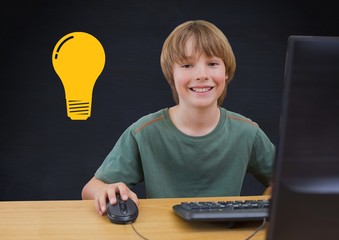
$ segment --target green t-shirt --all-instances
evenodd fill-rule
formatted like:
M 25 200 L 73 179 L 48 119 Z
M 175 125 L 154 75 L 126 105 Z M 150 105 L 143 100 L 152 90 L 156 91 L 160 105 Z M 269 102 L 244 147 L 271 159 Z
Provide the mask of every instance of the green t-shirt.
M 214 130 L 205 136 L 192 137 L 183 133 L 176 128 L 170 119 L 167 108 L 141 118 L 126 129 L 95 174 L 97 178 L 107 183 L 124 182 L 131 188 L 139 182 L 145 181 L 146 191 L 146 197 L 151 198 L 181 197 L 226 196 L 239 196 L 246 172 L 253 174 L 259 181 L 268 186 L 272 171 L 272 166 L 275 155 L 275 147 L 257 124 L 239 114 L 220 108 L 221 116 L 218 124 Z

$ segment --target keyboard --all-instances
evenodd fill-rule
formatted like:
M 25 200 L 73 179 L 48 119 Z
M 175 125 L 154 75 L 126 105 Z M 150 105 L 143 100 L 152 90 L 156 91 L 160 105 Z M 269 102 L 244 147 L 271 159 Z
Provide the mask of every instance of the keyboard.
M 264 218 L 268 218 L 269 214 L 270 199 L 264 200 L 252 200 L 230 201 L 211 201 L 189 202 L 182 202 L 172 206 L 174 212 L 182 218 L 187 221 L 223 221 L 227 222 L 248 221 L 254 221 L 263 220 Z

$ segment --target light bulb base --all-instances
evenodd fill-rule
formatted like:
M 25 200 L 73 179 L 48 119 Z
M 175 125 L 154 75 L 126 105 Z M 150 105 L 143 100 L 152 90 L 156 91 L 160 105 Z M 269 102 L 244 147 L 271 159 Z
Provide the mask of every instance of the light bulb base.
M 91 114 L 91 102 L 90 100 L 86 101 L 82 100 L 67 100 L 66 98 L 67 108 L 67 116 L 73 120 L 87 120 L 88 116 L 89 118 Z

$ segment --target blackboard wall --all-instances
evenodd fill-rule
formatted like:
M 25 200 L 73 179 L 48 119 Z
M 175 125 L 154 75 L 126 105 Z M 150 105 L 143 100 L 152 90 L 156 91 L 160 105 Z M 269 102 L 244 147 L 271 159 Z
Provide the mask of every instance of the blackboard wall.
M 237 61 L 237 69 L 234 80 L 230 84 L 224 107 L 247 116 L 258 123 L 274 143 L 278 144 L 279 119 L 286 47 L 286 42 L 289 35 L 339 35 L 338 18 L 334 7 L 323 1 L 315 3 L 292 1 L 198 1 L 173 0 L 169 1 L 139 1 L 135 0 L 113 1 L 106 0 L 90 1 L 36 1 L 29 0 L 11 2 L 2 7 L 1 65 L 0 172 L 0 200 L 23 200 L 80 199 L 82 187 L 93 175 L 124 129 L 140 117 L 156 110 L 173 105 L 170 89 L 161 72 L 159 61 L 160 53 L 163 42 L 169 33 L 179 24 L 187 20 L 200 19 L 211 21 L 221 29 L 228 38 L 234 50 Z M 83 31 L 94 35 L 103 45 L 106 55 L 105 67 L 94 87 L 91 117 L 85 121 L 72 121 L 66 115 L 65 95 L 62 83 L 54 71 L 51 58 L 54 46 L 62 36 L 74 31 Z M 252 178 L 247 176 L 242 194 L 260 194 L 263 188 Z M 143 198 L 143 186 L 138 186 L 136 190 Z

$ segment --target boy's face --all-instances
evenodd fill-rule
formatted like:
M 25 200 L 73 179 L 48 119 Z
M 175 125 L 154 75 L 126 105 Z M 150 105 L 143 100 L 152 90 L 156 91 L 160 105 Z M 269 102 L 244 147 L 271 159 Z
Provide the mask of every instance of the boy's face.
M 221 58 L 215 57 L 208 57 L 206 54 L 198 52 L 194 54 L 193 47 L 193 43 L 191 40 L 187 42 L 185 51 L 187 58 L 180 63 L 175 63 L 173 67 L 173 74 L 175 86 L 177 91 L 180 105 L 184 105 L 188 107 L 203 108 L 210 106 L 216 106 L 218 98 L 221 96 L 225 88 L 227 77 L 224 63 Z

